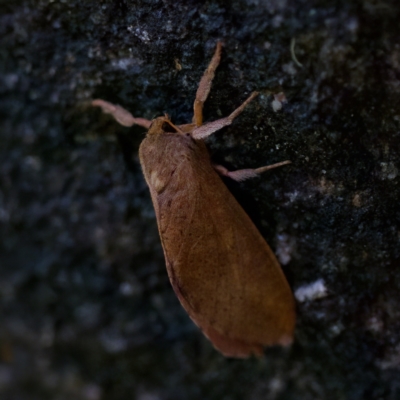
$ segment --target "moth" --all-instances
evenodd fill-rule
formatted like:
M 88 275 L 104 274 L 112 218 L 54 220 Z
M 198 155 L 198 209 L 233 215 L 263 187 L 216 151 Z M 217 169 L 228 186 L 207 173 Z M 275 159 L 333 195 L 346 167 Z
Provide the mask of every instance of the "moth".
M 227 117 L 203 124 L 203 105 L 207 98 L 221 55 L 221 43 L 218 42 L 213 57 L 200 82 L 195 98 L 193 122 L 182 125 L 174 125 L 167 115 L 150 120 L 133 117 L 131 113 L 121 107 L 99 99 L 93 100 L 92 105 L 100 107 L 106 113 L 110 114 L 123 126 L 130 127 L 136 124 L 146 128 L 148 132 L 139 149 L 140 161 L 153 203 L 166 262 L 167 271 L 172 286 L 184 309 L 217 350 L 229 357 L 262 356 L 264 346 L 287 345 L 292 342 L 295 323 L 295 303 L 290 287 L 274 254 L 253 223 L 223 183 L 220 175 L 239 181 L 254 177 L 267 170 L 290 163 L 286 161 L 255 169 L 244 169 L 233 171 L 212 163 L 204 139 L 232 122 L 257 95 L 254 91 L 243 103 Z

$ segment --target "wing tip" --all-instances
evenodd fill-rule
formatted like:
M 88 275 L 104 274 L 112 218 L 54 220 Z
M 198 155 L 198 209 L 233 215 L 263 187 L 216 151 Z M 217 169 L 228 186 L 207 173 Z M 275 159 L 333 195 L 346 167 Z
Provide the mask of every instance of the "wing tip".
M 276 339 L 267 341 L 264 343 L 250 343 L 243 340 L 232 338 L 217 331 L 211 327 L 206 328 L 208 329 L 203 329 L 203 332 L 217 350 L 227 357 L 238 358 L 247 358 L 251 356 L 260 357 L 264 356 L 264 347 L 269 346 L 280 345 L 286 347 L 290 346 L 293 342 L 293 334 L 283 334 Z

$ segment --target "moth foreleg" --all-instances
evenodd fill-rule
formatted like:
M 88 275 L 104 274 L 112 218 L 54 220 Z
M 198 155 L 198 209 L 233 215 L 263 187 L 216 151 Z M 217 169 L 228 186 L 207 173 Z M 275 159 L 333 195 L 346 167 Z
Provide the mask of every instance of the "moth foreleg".
M 252 178 L 256 177 L 260 174 L 268 170 L 292 163 L 288 160 L 287 160 L 281 162 L 266 166 L 254 169 L 243 169 L 232 171 L 230 171 L 226 168 L 220 165 L 214 165 L 215 170 L 221 175 L 228 177 L 234 180 L 240 182 Z
M 112 115 L 115 120 L 122 125 L 126 127 L 130 127 L 136 124 L 148 129 L 151 125 L 151 121 L 143 118 L 137 118 L 133 117 L 131 113 L 119 105 L 115 105 L 106 101 L 99 99 L 94 99 L 91 104 L 94 106 L 97 106 L 101 108 L 103 112 Z
M 195 139 L 201 139 L 207 137 L 213 133 L 221 129 L 226 126 L 230 125 L 237 116 L 241 113 L 251 100 L 253 100 L 258 94 L 258 92 L 253 92 L 242 104 L 227 117 L 214 121 L 208 123 L 202 126 L 195 128 L 192 133 L 192 137 Z
M 203 106 L 208 96 L 215 73 L 215 71 L 218 66 L 220 61 L 221 50 L 222 44 L 218 40 L 215 52 L 209 65 L 205 71 L 201 79 L 196 93 L 196 97 L 194 103 L 194 112 L 193 121 L 196 126 L 201 126 L 203 118 Z

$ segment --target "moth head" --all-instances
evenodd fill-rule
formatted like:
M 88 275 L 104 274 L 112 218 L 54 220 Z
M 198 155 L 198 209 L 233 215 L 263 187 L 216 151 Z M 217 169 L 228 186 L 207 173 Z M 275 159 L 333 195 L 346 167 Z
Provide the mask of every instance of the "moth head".
M 150 127 L 148 131 L 148 134 L 152 135 L 153 134 L 174 133 L 182 133 L 182 131 L 170 121 L 169 117 L 166 113 L 164 116 L 153 119 Z

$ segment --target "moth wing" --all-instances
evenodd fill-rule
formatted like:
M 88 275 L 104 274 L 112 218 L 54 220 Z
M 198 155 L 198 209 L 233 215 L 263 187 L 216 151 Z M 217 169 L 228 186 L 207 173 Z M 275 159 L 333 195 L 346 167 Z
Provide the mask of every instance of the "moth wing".
M 171 283 L 184 308 L 217 349 L 227 356 L 245 357 L 254 354 L 261 354 L 263 346 L 291 343 L 295 322 L 295 308 L 294 301 L 290 288 L 275 256 L 248 216 L 230 193 L 210 164 L 190 157 L 185 161 L 180 163 L 169 182 L 162 192 L 158 193 L 150 187 L 156 212 L 169 275 Z

